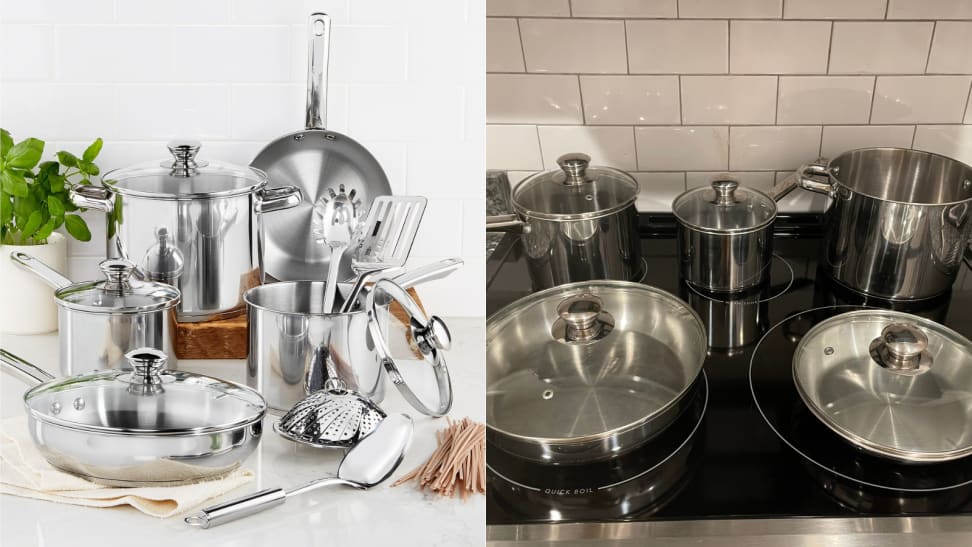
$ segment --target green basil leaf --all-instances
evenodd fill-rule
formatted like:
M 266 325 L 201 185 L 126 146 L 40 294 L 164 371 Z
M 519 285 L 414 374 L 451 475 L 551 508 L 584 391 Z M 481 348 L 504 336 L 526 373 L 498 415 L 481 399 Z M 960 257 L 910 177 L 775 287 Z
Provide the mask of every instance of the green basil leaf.
M 33 138 L 28 138 L 9 149 L 5 157 L 5 162 L 6 166 L 24 169 L 31 169 L 39 162 L 43 152 L 44 142 Z
M 52 193 L 63 193 L 69 191 L 66 185 L 64 176 L 60 175 L 53 175 L 48 178 L 49 187 Z
M 101 150 L 103 144 L 103 140 L 99 137 L 88 147 L 87 147 L 83 153 L 83 160 L 90 163 L 97 157 Z
M 5 158 L 8 152 L 13 146 L 13 141 L 10 133 L 5 129 L 0 129 L 0 159 Z
M 30 238 L 40 227 L 44 220 L 40 211 L 35 211 L 30 214 L 27 221 L 21 229 L 22 238 Z
M 48 209 L 51 215 L 56 216 L 63 215 L 65 212 L 64 204 L 58 196 L 54 195 L 49 195 L 47 198 Z
M 70 215 L 66 215 L 64 219 L 66 229 L 74 238 L 80 241 L 89 241 L 91 238 L 91 234 L 84 219 L 77 215 L 72 214 Z
M 52 217 L 45 223 L 34 233 L 33 238 L 38 241 L 46 240 L 53 232 L 57 228 L 57 224 L 56 219 Z
M 4 191 L 0 189 L 0 226 L 6 227 L 9 224 L 13 217 L 13 206 L 10 200 L 10 196 Z
M 100 171 L 97 165 L 93 164 L 94 163 L 82 161 L 79 166 L 79 169 L 84 173 L 92 176 L 97 175 Z
M 19 197 L 27 197 L 29 194 L 29 187 L 21 172 L 10 169 L 6 169 L 0 172 L 0 187 L 9 194 Z
M 79 159 L 71 153 L 66 151 L 59 151 L 56 155 L 60 164 L 69 167 L 79 167 Z

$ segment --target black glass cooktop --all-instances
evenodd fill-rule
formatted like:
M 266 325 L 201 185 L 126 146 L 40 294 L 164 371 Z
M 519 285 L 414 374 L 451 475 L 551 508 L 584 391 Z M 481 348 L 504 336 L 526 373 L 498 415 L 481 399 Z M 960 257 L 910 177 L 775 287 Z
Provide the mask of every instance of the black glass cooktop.
M 773 269 L 769 286 L 744 302 L 730 305 L 688 289 L 679 279 L 675 243 L 675 225 L 672 217 L 641 215 L 642 251 L 649 267 L 644 282 L 682 297 L 699 313 L 708 330 L 710 350 L 704 365 L 708 386 L 708 399 L 694 457 L 685 459 L 693 467 L 681 475 L 679 487 L 648 511 L 634 511 L 614 517 L 587 517 L 582 513 L 559 519 L 556 512 L 494 492 L 500 487 L 495 476 L 488 478 L 487 523 L 491 525 L 584 520 L 664 520 L 724 518 L 757 518 L 913 514 L 972 513 L 972 457 L 943 467 L 918 469 L 882 461 L 848 447 L 806 412 L 795 393 L 790 372 L 792 352 L 800 336 L 818 319 L 860 306 L 889 307 L 932 318 L 972 338 L 972 274 L 963 268 L 950 294 L 934 300 L 912 305 L 893 304 L 868 298 L 835 285 L 816 269 L 822 230 L 819 215 L 780 215 L 775 229 Z M 532 291 L 526 266 L 514 236 L 508 236 L 487 262 L 487 314 L 491 314 Z M 866 483 L 902 487 L 898 490 L 870 487 Z M 807 455 L 796 450 L 805 447 Z

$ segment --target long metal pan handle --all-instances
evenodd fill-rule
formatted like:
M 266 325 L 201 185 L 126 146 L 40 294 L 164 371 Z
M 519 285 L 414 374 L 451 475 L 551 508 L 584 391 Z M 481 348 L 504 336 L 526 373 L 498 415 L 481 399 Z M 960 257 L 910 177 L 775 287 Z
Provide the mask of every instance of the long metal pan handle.
M 454 257 L 445 259 L 418 267 L 410 269 L 396 276 L 390 277 L 394 282 L 405 289 L 431 281 L 441 279 L 450 275 L 461 267 L 465 262 L 460 258 Z
M 326 103 L 329 56 L 329 45 L 331 33 L 331 18 L 326 14 L 317 12 L 310 15 L 309 26 L 308 75 L 307 103 L 305 127 L 309 130 L 314 129 L 324 129 L 326 124 Z
M 256 493 L 203 509 L 184 518 L 187 525 L 205 529 L 239 519 L 281 505 L 286 502 L 287 494 L 283 488 L 270 488 Z
M 38 385 L 56 378 L 47 372 L 4 349 L 0 348 L 0 364 L 5 372 L 15 372 L 21 375 L 27 379 L 33 381 Z
M 73 284 L 72 281 L 40 260 L 26 253 L 19 251 L 10 252 L 10 259 L 19 266 L 35 274 L 55 289 L 61 289 Z

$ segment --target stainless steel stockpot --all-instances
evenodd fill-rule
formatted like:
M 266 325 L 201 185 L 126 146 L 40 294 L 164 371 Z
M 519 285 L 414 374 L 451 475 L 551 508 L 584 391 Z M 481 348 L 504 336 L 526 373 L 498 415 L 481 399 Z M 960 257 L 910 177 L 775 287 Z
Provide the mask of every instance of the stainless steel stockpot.
M 828 215 L 822 262 L 823 269 L 837 282 L 852 289 L 890 300 L 919 300 L 933 297 L 949 290 L 956 276 L 972 234 L 972 167 L 947 157 L 927 152 L 895 148 L 867 148 L 846 152 L 829 161 L 821 161 L 803 166 L 799 171 L 799 185 L 806 189 L 827 194 L 833 199 Z
M 706 336 L 701 320 L 683 301 L 664 291 L 633 282 L 602 280 L 564 285 L 529 295 L 500 310 L 487 320 L 486 335 L 487 394 L 486 399 L 487 443 L 521 459 L 552 464 L 571 464 L 608 459 L 636 449 L 668 427 L 684 409 L 683 402 L 701 372 L 706 353 Z
M 836 433 L 860 449 L 876 455 L 909 463 L 945 462 L 972 455 L 972 343 L 956 332 L 928 319 L 897 311 L 867 309 L 841 314 L 818 323 L 803 336 L 793 356 L 793 378 L 799 394 L 813 414 Z
M 610 167 L 590 166 L 590 157 L 583 154 L 567 154 L 558 159 L 559 168 L 534 174 L 520 182 L 512 192 L 512 206 L 517 214 L 487 217 L 487 231 L 504 230 L 519 230 L 533 286 L 537 290 L 572 282 L 600 279 L 637 280 L 644 274 L 638 232 L 638 215 L 634 204 L 638 194 L 638 182 L 628 174 Z
M 385 377 L 390 378 L 409 403 L 422 413 L 440 417 L 448 412 L 452 403 L 452 387 L 442 350 L 448 349 L 451 339 L 445 324 L 436 316 L 428 316 L 407 293 L 396 284 L 386 279 L 377 282 L 369 292 L 365 304 L 347 313 L 325 313 L 323 305 L 324 282 L 301 281 L 272 283 L 250 289 L 244 296 L 248 309 L 250 350 L 247 361 L 247 383 L 266 397 L 273 412 L 284 413 L 306 396 L 323 388 L 328 379 L 336 376 L 350 389 L 380 404 L 384 397 Z M 388 306 L 396 301 L 412 319 L 402 329 L 396 330 Z M 407 348 L 409 338 L 415 341 L 422 358 L 416 359 Z
M 44 371 L 0 349 L 0 362 L 39 384 L 26 392 L 23 397 L 31 437 L 44 458 L 54 467 L 100 484 L 115 486 L 168 486 L 221 477 L 236 469 L 259 444 L 266 404 L 260 395 L 247 387 L 197 374 L 165 371 L 165 354 L 155 349 L 143 348 L 127 353 L 133 371 L 101 371 L 57 380 Z
M 777 214 L 776 201 L 756 189 L 740 187 L 737 180 L 727 176 L 720 176 L 713 181 L 710 187 L 693 188 L 678 196 L 673 202 L 672 209 L 678 223 L 677 240 L 682 278 L 693 287 L 712 292 L 737 292 L 765 284 L 769 277 L 772 248 L 772 227 Z
M 300 191 L 293 187 L 267 189 L 267 176 L 257 169 L 195 159 L 201 145 L 194 141 L 176 141 L 168 145 L 175 160 L 148 162 L 104 174 L 102 186 L 75 186 L 71 192 L 72 201 L 78 206 L 99 209 L 107 213 L 107 256 L 129 259 L 136 264 L 139 277 L 170 284 L 180 289 L 183 297 L 176 311 L 181 322 L 202 321 L 238 315 L 244 311 L 241 294 L 262 281 L 262 214 L 295 206 L 301 201 Z
M 167 284 L 132 279 L 134 265 L 126 260 L 108 259 L 99 264 L 106 279 L 74 283 L 39 260 L 23 252 L 15 252 L 10 255 L 11 260 L 40 277 L 55 289 L 54 297 L 58 307 L 60 371 L 66 376 L 106 369 L 127 369 L 131 367 L 125 355 L 128 351 L 144 347 L 156 348 L 173 357 L 169 362 L 169 369 L 176 369 L 176 362 L 173 350 L 175 332 L 173 324 L 174 311 L 180 300 L 179 290 Z

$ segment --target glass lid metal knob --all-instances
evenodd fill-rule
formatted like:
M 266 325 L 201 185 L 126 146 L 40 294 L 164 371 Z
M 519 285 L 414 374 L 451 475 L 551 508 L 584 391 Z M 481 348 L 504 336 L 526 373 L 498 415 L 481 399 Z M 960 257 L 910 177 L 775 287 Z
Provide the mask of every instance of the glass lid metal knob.
M 443 320 L 437 316 L 431 316 L 427 325 L 423 327 L 419 327 L 413 326 L 413 338 L 419 346 L 420 350 L 428 352 L 434 348 L 448 351 L 451 347 L 451 334 L 447 326 Z
M 104 285 L 105 291 L 116 291 L 122 293 L 131 289 L 129 281 L 136 266 L 129 261 L 122 259 L 108 259 L 100 262 L 99 267 L 105 276 L 107 280 Z
M 872 341 L 869 349 L 872 357 L 880 366 L 900 372 L 917 374 L 926 370 L 932 365 L 932 357 L 927 353 L 928 339 L 924 332 L 915 325 L 909 323 L 897 322 L 889 324 L 882 329 L 881 336 Z
M 596 295 L 589 293 L 583 293 L 567 297 L 557 306 L 558 319 L 553 326 L 555 338 L 566 342 L 581 342 L 593 340 L 607 334 L 613 326 L 613 321 L 607 313 L 602 310 L 602 300 Z
M 738 186 L 738 182 L 736 180 L 725 178 L 713 180 L 711 185 L 715 193 L 715 199 L 714 203 L 718 205 L 731 205 L 736 203 L 735 192 Z
M 172 176 L 187 177 L 194 175 L 197 167 L 206 166 L 205 162 L 201 163 L 197 162 L 195 158 L 201 148 L 201 143 L 196 140 L 175 140 L 167 143 L 167 147 L 175 160 L 169 165 L 172 169 Z
M 130 392 L 141 394 L 155 394 L 162 391 L 162 381 L 161 374 L 167 364 L 167 355 L 163 352 L 153 348 L 143 347 L 128 352 L 125 356 L 132 366 L 133 371 L 130 377 Z
M 570 185 L 581 184 L 588 181 L 586 174 L 591 159 L 588 155 L 580 153 L 570 153 L 562 156 L 557 159 L 558 164 L 567 176 L 564 183 Z

